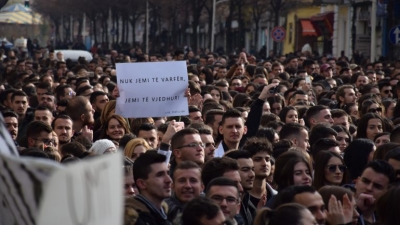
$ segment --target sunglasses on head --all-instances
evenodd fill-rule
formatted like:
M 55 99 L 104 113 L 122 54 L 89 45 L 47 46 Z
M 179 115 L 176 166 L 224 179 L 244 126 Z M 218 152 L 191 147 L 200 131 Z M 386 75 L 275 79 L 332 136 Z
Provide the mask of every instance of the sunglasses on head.
M 338 167 L 340 172 L 340 173 L 344 173 L 344 171 L 348 168 L 344 165 L 328 165 L 327 167 L 329 172 L 332 173 L 336 173 L 337 169 Z
M 372 108 L 367 111 L 373 113 L 382 112 L 382 108 L 380 107 L 376 108 Z

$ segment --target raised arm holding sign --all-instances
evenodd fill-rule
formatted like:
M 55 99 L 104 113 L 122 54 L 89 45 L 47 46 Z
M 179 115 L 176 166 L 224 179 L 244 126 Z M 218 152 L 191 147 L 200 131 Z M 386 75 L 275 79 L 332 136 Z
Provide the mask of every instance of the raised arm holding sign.
M 184 61 L 176 61 L 172 62 L 137 63 L 124 63 L 116 65 L 117 71 L 117 79 L 120 96 L 117 100 L 116 113 L 124 117 L 129 118 L 158 117 L 169 116 L 175 116 L 188 115 L 188 102 L 184 95 L 186 88 L 187 90 L 188 80 L 186 65 Z

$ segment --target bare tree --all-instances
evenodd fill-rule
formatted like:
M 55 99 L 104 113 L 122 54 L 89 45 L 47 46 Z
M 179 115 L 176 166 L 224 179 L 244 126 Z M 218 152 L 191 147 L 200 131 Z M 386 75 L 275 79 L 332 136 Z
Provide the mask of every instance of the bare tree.
M 249 2 L 248 6 L 251 14 L 252 19 L 254 23 L 255 28 L 254 37 L 254 46 L 257 46 L 258 41 L 259 37 L 260 21 L 261 19 L 266 13 L 269 9 L 270 7 L 267 1 L 263 0 L 248 0 Z

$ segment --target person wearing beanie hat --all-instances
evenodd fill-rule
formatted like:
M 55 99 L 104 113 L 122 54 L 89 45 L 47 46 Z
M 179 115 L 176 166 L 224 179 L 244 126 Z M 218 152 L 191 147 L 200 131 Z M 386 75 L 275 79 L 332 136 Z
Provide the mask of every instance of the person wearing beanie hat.
M 98 155 L 102 154 L 113 153 L 117 151 L 116 148 L 115 144 L 111 141 L 107 139 L 100 139 L 93 143 L 92 147 L 89 150 L 89 152 L 92 152 Z

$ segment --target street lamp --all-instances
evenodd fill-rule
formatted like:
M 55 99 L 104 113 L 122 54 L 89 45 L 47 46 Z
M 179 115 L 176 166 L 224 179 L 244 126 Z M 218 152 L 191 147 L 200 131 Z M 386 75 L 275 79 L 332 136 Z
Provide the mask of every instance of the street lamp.
M 226 2 L 230 0 L 221 0 L 217 2 L 216 0 L 213 0 L 213 5 L 212 9 L 213 9 L 212 19 L 211 36 L 211 47 L 210 51 L 213 52 L 214 48 L 215 30 L 215 25 L 214 27 L 215 22 L 216 6 L 219 3 Z

